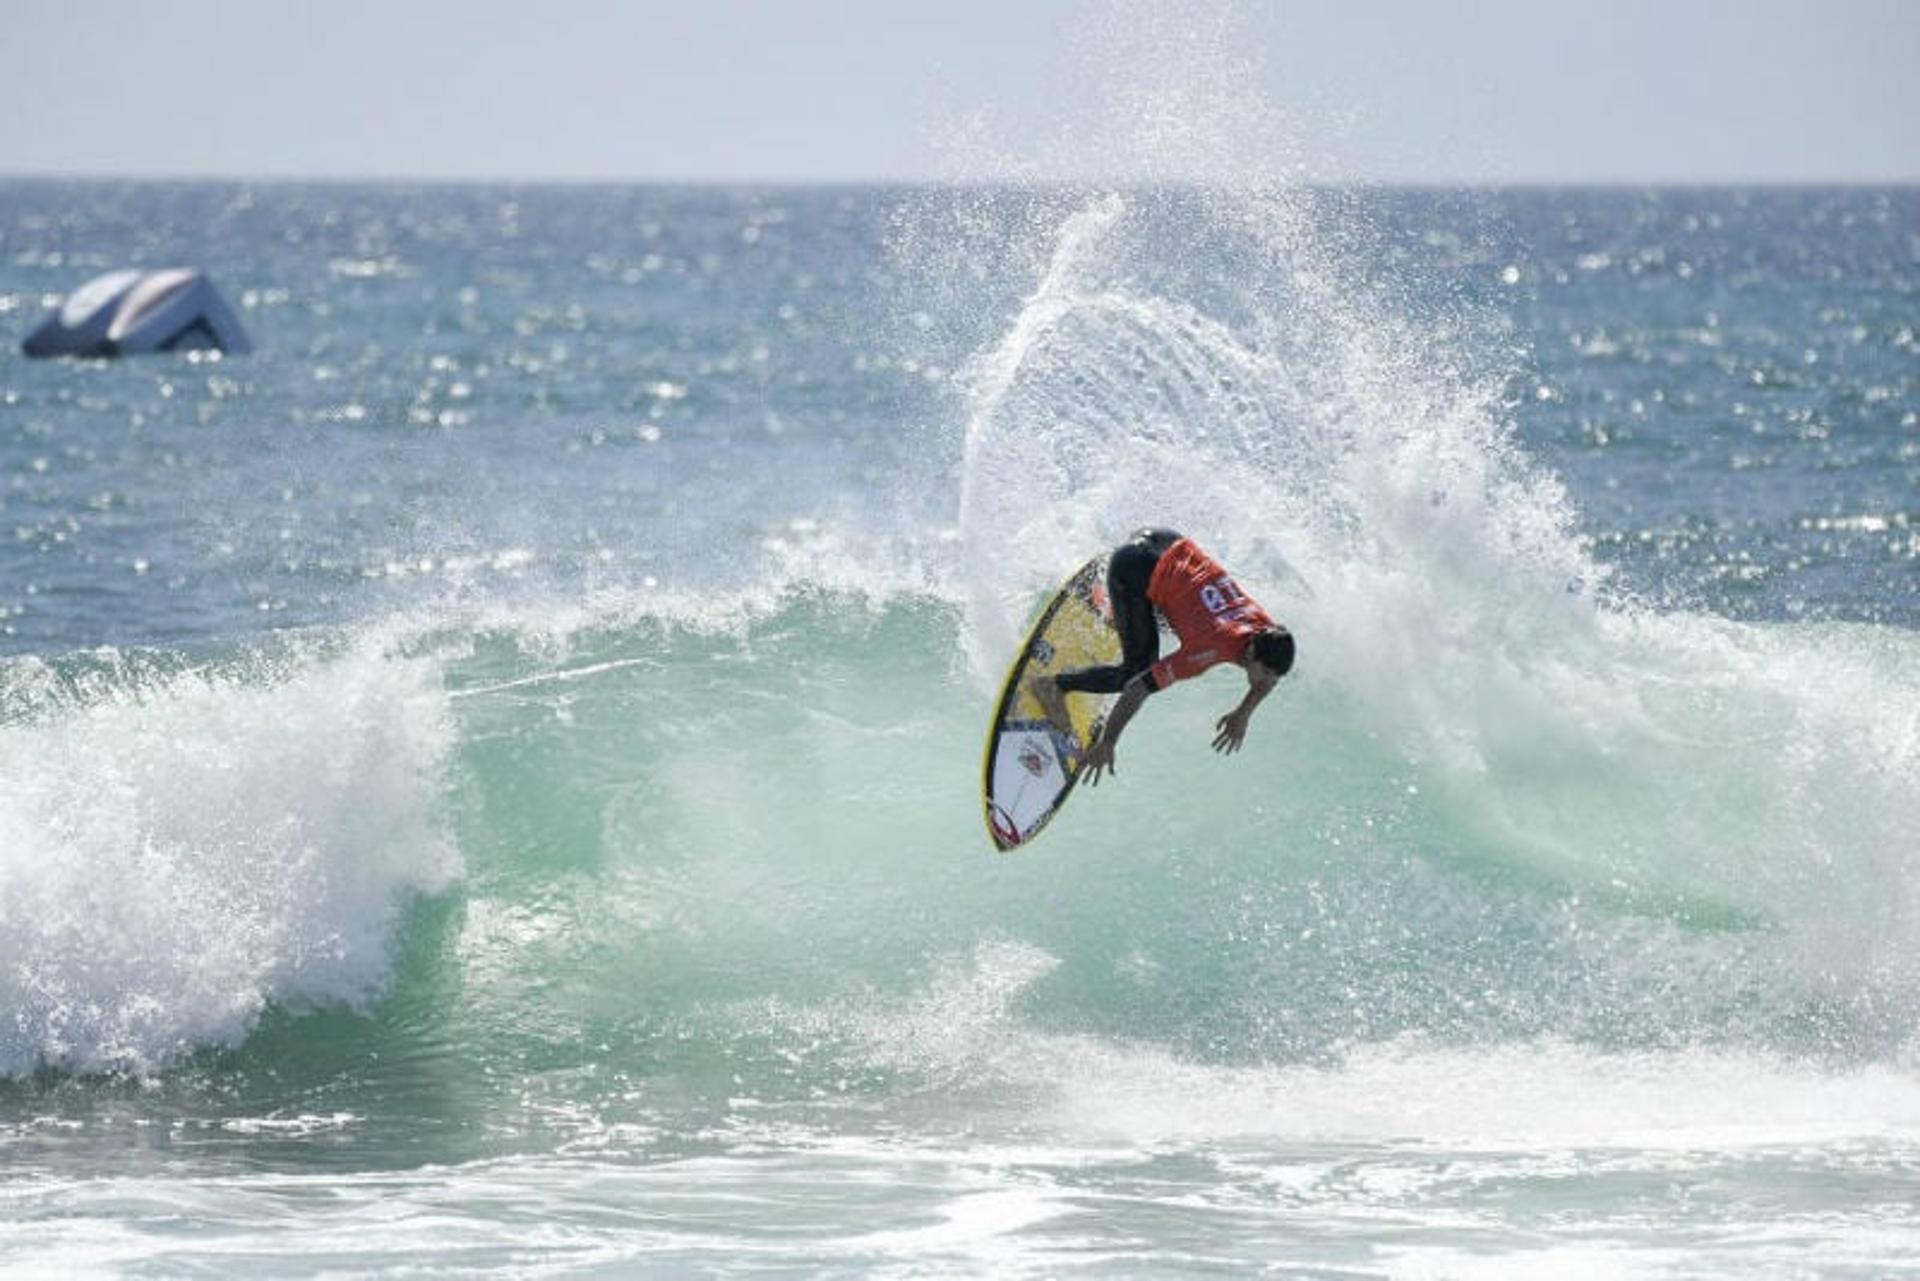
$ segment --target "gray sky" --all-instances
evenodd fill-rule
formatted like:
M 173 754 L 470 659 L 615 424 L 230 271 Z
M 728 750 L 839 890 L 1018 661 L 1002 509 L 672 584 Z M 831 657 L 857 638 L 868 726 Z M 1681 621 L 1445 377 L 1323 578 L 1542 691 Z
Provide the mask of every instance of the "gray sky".
M 1320 178 L 1426 182 L 1920 181 L 1920 0 L 1274 0 L 1226 9 L 1202 2 L 735 0 L 0 0 L 0 173 L 169 175 L 760 180 L 1170 175 L 1253 167 Z

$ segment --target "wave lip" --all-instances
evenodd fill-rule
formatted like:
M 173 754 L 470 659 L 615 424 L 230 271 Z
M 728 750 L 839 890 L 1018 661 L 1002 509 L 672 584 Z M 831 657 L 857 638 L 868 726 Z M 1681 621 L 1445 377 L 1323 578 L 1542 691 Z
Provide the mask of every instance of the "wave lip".
M 0 802 L 0 1006 L 12 1015 L 0 1028 L 0 1074 L 16 1076 L 49 1067 L 86 1072 L 155 1070 L 198 1048 L 239 1043 L 268 1003 L 294 1007 L 363 1002 L 383 989 L 391 968 L 390 950 L 408 899 L 444 889 L 459 872 L 459 856 L 441 828 L 439 779 L 454 739 L 434 675 L 423 662 L 352 651 L 325 661 L 281 667 L 259 660 L 225 672 L 193 670 L 154 675 L 128 660 L 87 682 L 87 693 L 48 706 L 46 665 L 29 661 L 0 672 L 14 715 L 0 727 L 0 774 L 11 782 Z

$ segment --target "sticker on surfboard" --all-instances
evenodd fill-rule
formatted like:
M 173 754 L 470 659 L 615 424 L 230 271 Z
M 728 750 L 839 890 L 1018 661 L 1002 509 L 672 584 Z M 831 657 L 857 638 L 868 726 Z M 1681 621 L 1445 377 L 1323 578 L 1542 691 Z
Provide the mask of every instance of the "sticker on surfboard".
M 1071 729 L 1054 725 L 1026 686 L 1030 677 L 1120 662 L 1121 644 L 1113 625 L 1105 582 L 1106 556 L 1092 558 L 1066 581 L 1041 610 L 1010 668 L 1002 688 L 987 741 L 983 785 L 985 821 L 997 849 L 1004 851 L 1029 843 L 1056 814 L 1076 783 L 1087 747 L 1096 739 L 1112 696 L 1071 695 L 1066 699 Z

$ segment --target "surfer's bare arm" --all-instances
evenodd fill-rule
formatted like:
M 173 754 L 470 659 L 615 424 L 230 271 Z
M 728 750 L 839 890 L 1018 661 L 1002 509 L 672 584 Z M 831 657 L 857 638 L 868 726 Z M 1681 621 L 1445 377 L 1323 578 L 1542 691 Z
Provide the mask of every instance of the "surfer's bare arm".
M 1101 735 L 1088 749 L 1083 762 L 1083 777 L 1090 786 L 1097 786 L 1103 772 L 1117 775 L 1114 759 L 1114 751 L 1121 733 L 1153 689 L 1146 674 L 1142 673 L 1128 682 L 1107 717 Z
M 1278 678 L 1265 667 L 1256 664 L 1247 668 L 1249 689 L 1239 704 L 1216 722 L 1217 733 L 1213 742 L 1214 750 L 1229 755 L 1238 750 L 1243 744 L 1253 712 L 1278 683 Z

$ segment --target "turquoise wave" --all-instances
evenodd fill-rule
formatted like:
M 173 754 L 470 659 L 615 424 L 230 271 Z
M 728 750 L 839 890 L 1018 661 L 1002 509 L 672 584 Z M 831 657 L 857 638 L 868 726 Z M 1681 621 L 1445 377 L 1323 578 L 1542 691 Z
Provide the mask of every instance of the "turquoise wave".
M 978 759 L 990 699 L 964 675 L 963 608 L 943 598 L 800 588 L 716 626 L 631 606 L 561 628 L 511 619 L 393 626 L 202 662 L 102 656 L 8 665 L 0 755 L 22 786 L 5 800 L 7 1004 L 18 1012 L 0 1039 L 7 1074 L 156 1072 L 200 1098 L 210 1073 L 238 1095 L 357 1109 L 401 1091 L 414 1124 L 493 1114 L 529 1072 L 585 1107 L 625 1097 L 808 1096 L 850 1081 L 898 1085 L 898 1063 L 875 1069 L 821 1013 L 905 1002 L 983 954 L 1028 957 L 998 997 L 1030 1029 L 1146 1045 L 1217 1064 L 1310 1062 L 1349 1045 L 1412 1036 L 1468 1046 L 1550 1035 L 1613 1050 L 1711 1044 L 1879 1061 L 1915 1035 L 1911 768 L 1920 650 L 1909 633 L 1863 627 L 1744 627 L 1698 618 L 1605 614 L 1549 650 L 1488 656 L 1485 668 L 1428 663 L 1434 686 L 1402 670 L 1397 698 L 1351 684 L 1304 633 L 1301 668 L 1262 712 L 1243 754 L 1210 754 L 1211 722 L 1238 694 L 1222 676 L 1157 697 L 1122 747 L 1118 778 L 1079 797 L 1031 852 L 994 855 L 978 816 Z M 1482 711 L 1444 736 L 1419 716 L 1458 696 Z

